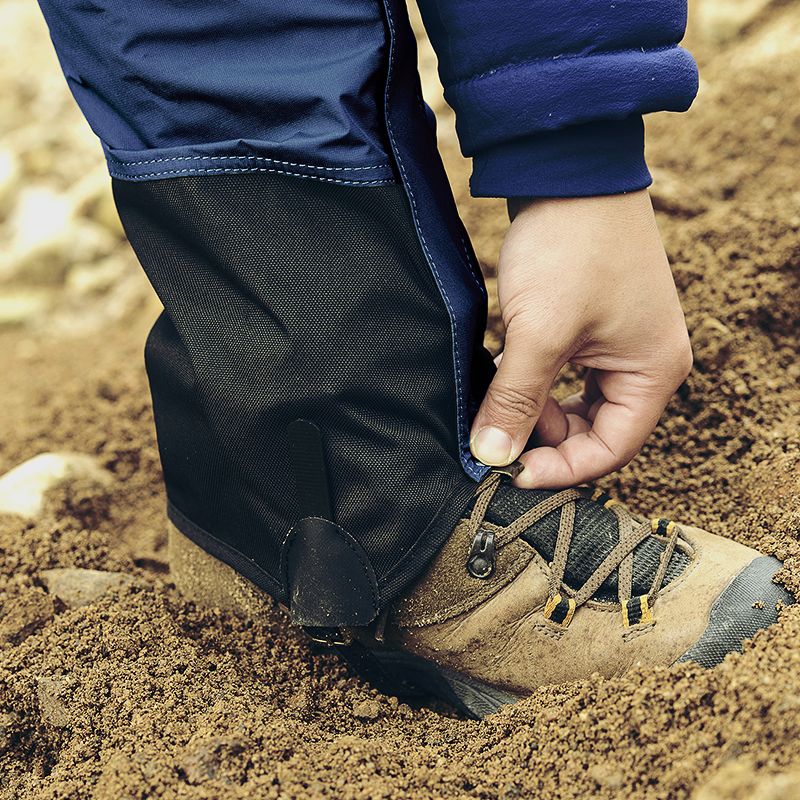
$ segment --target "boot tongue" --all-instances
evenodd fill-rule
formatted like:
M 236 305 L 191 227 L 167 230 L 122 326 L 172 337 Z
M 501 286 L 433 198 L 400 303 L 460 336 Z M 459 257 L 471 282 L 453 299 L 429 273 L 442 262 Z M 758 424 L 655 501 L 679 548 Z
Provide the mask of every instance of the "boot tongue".
M 580 589 L 619 541 L 618 521 L 614 513 L 589 499 L 578 499 L 576 503 L 575 527 L 570 546 L 564 582 L 574 590 Z M 487 512 L 485 520 L 505 527 L 536 505 L 557 492 L 549 490 L 526 490 L 504 483 L 498 487 Z M 648 537 L 635 548 L 633 566 L 633 596 L 646 594 L 650 589 L 666 544 L 654 537 Z M 556 510 L 529 527 L 520 537 L 538 552 L 548 563 L 552 561 L 557 540 L 560 512 Z M 677 548 L 671 557 L 662 586 L 666 585 L 680 575 L 689 563 L 691 559 Z M 616 569 L 592 597 L 597 600 L 617 603 L 618 575 Z

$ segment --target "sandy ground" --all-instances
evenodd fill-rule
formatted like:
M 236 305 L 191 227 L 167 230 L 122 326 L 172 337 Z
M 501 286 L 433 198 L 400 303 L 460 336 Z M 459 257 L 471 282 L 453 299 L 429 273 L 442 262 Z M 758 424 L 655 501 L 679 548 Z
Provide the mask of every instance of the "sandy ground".
M 710 673 L 686 665 L 548 689 L 482 722 L 463 720 L 444 708 L 413 707 L 378 693 L 348 673 L 334 654 L 314 655 L 278 614 L 264 626 L 184 603 L 171 584 L 165 549 L 163 498 L 141 352 L 144 336 L 158 309 L 114 221 L 98 146 L 72 105 L 33 4 L 7 0 L 0 6 L 0 350 L 0 474 L 42 451 L 70 451 L 91 455 L 107 479 L 89 469 L 47 496 L 46 507 L 29 518 L 0 517 L 0 798 L 373 798 L 670 798 L 777 800 L 800 798 L 800 605 L 783 611 L 780 622 Z M 800 361 L 798 355 L 800 228 L 800 10 L 788 2 L 699 0 L 688 41 L 701 62 L 703 81 L 696 107 L 685 117 L 661 115 L 649 121 L 649 159 L 657 179 L 653 193 L 695 347 L 697 365 L 640 458 L 606 484 L 633 507 L 692 521 L 786 559 L 782 581 L 800 591 Z M 442 148 L 461 208 L 489 280 L 505 223 L 501 202 L 469 200 L 450 116 L 434 88 L 430 53 L 422 50 L 427 92 L 440 118 Z M 75 593 L 75 575 L 51 569 L 94 568 Z M 495 315 L 488 340 L 496 347 L 502 338 Z

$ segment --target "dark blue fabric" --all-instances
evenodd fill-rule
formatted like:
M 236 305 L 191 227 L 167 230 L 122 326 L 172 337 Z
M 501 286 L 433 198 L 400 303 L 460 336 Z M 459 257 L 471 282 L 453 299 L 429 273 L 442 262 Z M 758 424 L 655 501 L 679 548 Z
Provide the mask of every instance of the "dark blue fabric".
M 387 22 L 382 4 L 374 0 L 297 0 L 287 3 L 241 0 L 236 3 L 142 0 L 132 5 L 99 0 L 41 0 L 69 86 L 104 145 L 112 174 L 125 179 L 159 178 L 192 173 L 268 170 L 348 182 L 382 182 L 394 179 L 380 103 L 387 62 Z M 687 109 L 696 91 L 697 75 L 691 56 L 677 46 L 686 25 L 686 0 L 419 0 L 438 57 L 447 99 L 455 109 L 463 153 L 474 158 L 473 194 L 555 196 L 612 193 L 641 188 L 650 181 L 643 157 L 643 135 L 638 116 L 649 111 Z M 410 69 L 402 79 L 412 81 Z
M 238 0 L 234 3 L 187 0 L 138 0 L 134 4 L 101 0 L 42 0 L 41 4 L 69 86 L 110 157 L 108 166 L 119 177 L 159 176 L 249 168 L 307 172 L 299 166 L 376 168 L 352 173 L 318 171 L 331 178 L 368 181 L 391 178 L 385 134 L 376 100 L 381 97 L 386 58 L 384 10 L 373 0 L 293 0 L 289 2 Z M 234 156 L 264 156 L 278 163 L 247 162 Z M 229 159 L 211 162 L 197 158 L 211 155 Z
M 429 35 L 439 57 L 440 74 L 448 101 L 455 110 L 462 152 L 474 158 L 472 193 L 479 196 L 564 196 L 614 193 L 642 188 L 651 182 L 643 158 L 644 141 L 639 115 L 658 110 L 685 111 L 697 91 L 697 70 L 690 55 L 677 46 L 686 24 L 686 0 L 419 0 Z M 619 121 L 619 125 L 596 125 L 596 121 Z

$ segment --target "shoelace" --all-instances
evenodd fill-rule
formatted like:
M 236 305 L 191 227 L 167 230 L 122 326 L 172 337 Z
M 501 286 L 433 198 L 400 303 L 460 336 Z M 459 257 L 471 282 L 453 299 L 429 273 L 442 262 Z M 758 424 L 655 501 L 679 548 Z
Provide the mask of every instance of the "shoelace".
M 587 602 L 614 571 L 618 568 L 618 597 L 625 627 L 652 621 L 652 606 L 661 590 L 668 566 L 680 534 L 680 529 L 675 523 L 664 519 L 641 520 L 633 516 L 622 504 L 599 491 L 590 496 L 577 488 L 560 491 L 541 501 L 508 525 L 498 529 L 485 527 L 485 517 L 492 499 L 506 474 L 492 471 L 478 486 L 475 503 L 468 519 L 467 529 L 473 542 L 468 568 L 475 577 L 487 578 L 493 573 L 493 563 L 486 555 L 516 539 L 534 524 L 552 512 L 561 509 L 556 545 L 551 563 L 548 590 L 549 596 L 544 608 L 544 617 L 565 628 L 569 625 L 577 608 Z M 602 505 L 614 513 L 618 521 L 619 541 L 579 590 L 573 592 L 564 583 L 568 557 L 575 528 L 576 502 L 580 499 L 603 500 Z M 634 549 L 653 533 L 666 537 L 666 543 L 650 588 L 646 595 L 632 597 Z

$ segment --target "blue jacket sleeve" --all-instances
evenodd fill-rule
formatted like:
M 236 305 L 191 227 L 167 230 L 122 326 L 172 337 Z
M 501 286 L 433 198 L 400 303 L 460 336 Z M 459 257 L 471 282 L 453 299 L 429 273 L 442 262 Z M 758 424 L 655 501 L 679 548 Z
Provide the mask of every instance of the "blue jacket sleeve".
M 578 196 L 619 193 L 644 188 L 651 180 L 644 158 L 644 128 L 641 114 L 660 110 L 683 111 L 690 105 L 697 91 L 697 69 L 691 56 L 678 45 L 686 25 L 686 0 L 423 0 L 419 0 L 424 22 L 439 59 L 439 69 L 447 100 L 454 110 L 463 155 L 473 158 L 472 194 L 476 196 Z

